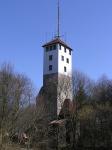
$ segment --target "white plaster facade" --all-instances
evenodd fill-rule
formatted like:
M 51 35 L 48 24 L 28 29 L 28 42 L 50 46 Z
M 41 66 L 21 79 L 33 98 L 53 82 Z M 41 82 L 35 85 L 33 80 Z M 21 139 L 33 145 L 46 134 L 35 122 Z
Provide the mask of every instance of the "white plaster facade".
M 62 44 L 61 46 L 61 50 L 60 48 L 60 44 L 56 44 L 56 48 L 54 51 L 53 49 L 49 51 L 46 51 L 46 47 L 44 47 L 44 64 L 43 71 L 43 75 L 47 75 L 51 74 L 56 73 L 67 75 L 71 75 L 72 73 L 72 51 L 70 49 L 66 48 L 66 52 L 65 53 L 65 48 Z M 52 60 L 49 60 L 49 56 L 52 55 Z M 49 70 L 49 66 L 52 65 L 52 70 Z M 66 67 L 66 71 L 65 72 L 64 67 Z M 64 57 L 64 60 L 62 60 L 62 57 Z M 67 58 L 69 62 L 67 64 Z
M 47 81 L 46 75 L 47 76 L 50 78 L 54 77 L 54 75 L 57 75 L 58 78 L 56 79 L 58 82 L 56 95 L 57 99 L 57 106 L 55 106 L 57 110 L 56 114 L 59 115 L 61 109 L 64 101 L 66 99 L 71 99 L 71 101 L 73 97 L 72 88 L 72 49 L 67 46 L 66 43 L 65 43 L 59 39 L 56 39 L 56 41 L 54 40 L 48 43 L 43 46 L 44 48 L 44 59 L 43 74 L 44 80 Z M 51 57 L 52 55 L 52 59 L 50 61 L 49 57 Z M 52 69 L 49 69 L 49 66 L 52 66 Z M 55 49 L 54 47 L 55 45 Z
M 65 51 L 65 47 L 63 46 L 61 46 L 61 50 L 58 50 L 58 72 L 59 74 L 70 75 L 72 74 L 72 51 L 67 48 L 66 49 L 66 53 Z M 62 62 L 62 56 L 64 56 L 64 60 Z M 66 72 L 64 72 L 64 67 L 66 67 Z M 69 61 L 69 63 L 67 63 L 67 58 Z

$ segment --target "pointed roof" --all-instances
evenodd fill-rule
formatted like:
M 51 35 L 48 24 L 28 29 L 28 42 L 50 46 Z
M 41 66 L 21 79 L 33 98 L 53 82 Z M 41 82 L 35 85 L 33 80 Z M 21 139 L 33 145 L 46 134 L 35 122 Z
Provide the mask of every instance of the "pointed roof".
M 42 47 L 46 47 L 54 44 L 60 44 L 69 49 L 72 50 L 72 48 L 70 47 L 63 41 L 59 38 L 58 37 L 54 39 L 47 43 L 42 46 Z

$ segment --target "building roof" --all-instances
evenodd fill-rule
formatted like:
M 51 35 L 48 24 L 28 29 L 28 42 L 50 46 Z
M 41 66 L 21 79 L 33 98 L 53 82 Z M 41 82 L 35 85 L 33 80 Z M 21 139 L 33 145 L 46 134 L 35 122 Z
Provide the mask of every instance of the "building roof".
M 60 44 L 69 49 L 72 50 L 72 48 L 70 47 L 63 41 L 59 38 L 56 38 L 47 43 L 42 46 L 43 47 L 49 46 L 53 44 Z
M 49 123 L 49 125 L 63 125 L 66 121 L 66 119 L 61 119 L 59 120 L 54 120 Z

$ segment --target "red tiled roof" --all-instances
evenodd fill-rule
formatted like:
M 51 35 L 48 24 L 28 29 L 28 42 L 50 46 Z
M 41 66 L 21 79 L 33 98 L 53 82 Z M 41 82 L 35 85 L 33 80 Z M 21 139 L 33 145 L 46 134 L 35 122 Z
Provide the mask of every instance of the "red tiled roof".
M 71 48 L 64 42 L 59 38 L 57 38 L 43 45 L 42 47 L 50 46 L 50 45 L 59 43 L 60 44 L 71 50 L 73 49 Z

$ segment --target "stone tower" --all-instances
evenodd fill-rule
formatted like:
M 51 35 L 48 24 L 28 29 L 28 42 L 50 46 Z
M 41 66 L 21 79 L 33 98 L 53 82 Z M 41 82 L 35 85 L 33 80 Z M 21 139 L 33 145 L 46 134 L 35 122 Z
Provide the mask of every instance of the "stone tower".
M 44 51 L 44 56 L 43 75 L 43 87 L 44 87 L 47 98 L 46 99 L 47 108 L 52 119 L 57 119 L 64 101 L 67 97 L 67 99 L 72 99 L 72 59 L 72 48 L 62 40 L 61 41 L 60 34 L 60 9 L 59 0 L 57 0 L 58 2 L 58 18 L 57 31 L 57 35 L 54 39 L 43 45 Z
M 43 87 L 47 87 L 47 91 L 51 91 L 51 95 L 47 98 L 49 99 L 50 97 L 51 99 L 48 104 L 49 106 L 49 108 L 50 114 L 56 116 L 52 119 L 56 119 L 59 114 L 63 103 L 66 98 L 72 99 L 72 84 L 71 80 L 72 76 L 72 49 L 63 41 L 58 37 L 55 38 L 49 42 L 43 45 L 44 51 L 44 57 L 43 76 Z M 50 85 L 52 86 L 47 86 Z

